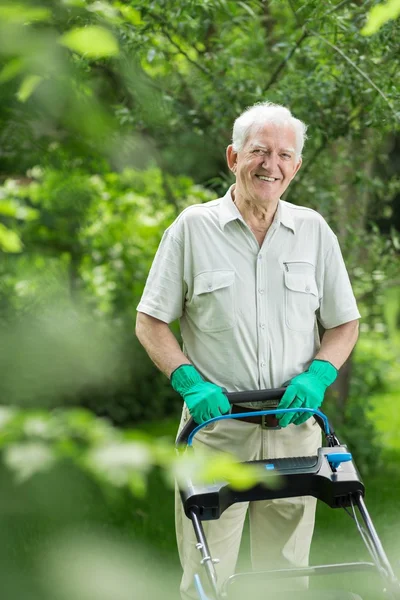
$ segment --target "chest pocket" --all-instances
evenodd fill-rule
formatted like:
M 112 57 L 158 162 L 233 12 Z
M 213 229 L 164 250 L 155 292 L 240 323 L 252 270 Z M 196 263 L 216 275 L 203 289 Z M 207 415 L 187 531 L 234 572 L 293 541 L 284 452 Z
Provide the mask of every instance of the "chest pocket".
M 293 331 L 304 332 L 311 332 L 315 324 L 315 313 L 319 306 L 319 297 L 318 290 L 315 279 L 314 268 L 310 263 L 305 263 L 298 262 L 294 263 L 286 262 L 285 267 L 284 279 L 285 287 L 285 318 L 287 327 Z
M 193 296 L 190 308 L 190 316 L 201 331 L 208 332 L 218 332 L 230 329 L 234 327 L 236 323 L 235 298 L 234 292 L 235 284 L 235 272 L 231 270 L 219 270 L 217 271 L 209 271 L 201 273 L 194 278 L 194 283 Z

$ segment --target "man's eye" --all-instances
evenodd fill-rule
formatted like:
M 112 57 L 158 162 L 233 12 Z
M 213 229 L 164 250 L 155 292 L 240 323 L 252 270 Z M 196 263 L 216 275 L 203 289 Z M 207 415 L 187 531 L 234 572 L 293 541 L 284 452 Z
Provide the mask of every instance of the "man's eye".
M 291 154 L 287 153 L 283 153 L 282 156 L 287 159 L 290 159 L 291 158 Z
M 265 152 L 261 149 L 255 149 L 254 148 L 253 153 L 259 155 L 263 155 L 264 153 Z

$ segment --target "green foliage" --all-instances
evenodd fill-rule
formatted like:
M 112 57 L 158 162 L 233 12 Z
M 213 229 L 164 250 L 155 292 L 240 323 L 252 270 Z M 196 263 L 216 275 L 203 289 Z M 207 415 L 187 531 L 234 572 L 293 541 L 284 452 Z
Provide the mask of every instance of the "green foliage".
M 126 437 L 116 453 L 115 438 L 120 439 L 120 434 L 103 421 L 79 411 L 66 413 L 56 412 L 49 421 L 49 414 L 8 415 L 10 442 L 18 450 L 22 446 L 22 454 L 13 452 L 16 471 L 0 465 L 0 479 L 3 491 L 0 518 L 2 529 L 0 552 L 2 557 L 3 593 L 8 598 L 43 600 L 65 600 L 71 598 L 113 600 L 132 600 L 132 589 L 136 600 L 176 599 L 180 575 L 173 525 L 173 492 L 159 472 L 151 472 L 148 495 L 139 499 L 125 486 L 102 477 L 112 464 L 116 471 L 126 473 L 132 463 L 143 464 L 143 455 L 138 451 L 139 435 L 135 437 L 136 450 L 132 451 L 132 440 Z M 355 526 L 344 512 L 320 505 L 312 551 L 312 564 L 368 558 L 367 551 L 363 548 Z M 390 560 L 398 555 L 399 526 L 396 500 L 399 493 L 399 478 L 380 475 L 366 478 L 367 504 Z M 17 483 L 15 474 L 24 472 L 24 459 L 30 468 L 44 453 L 25 454 L 27 443 L 59 448 L 58 453 L 68 458 L 57 460 L 46 470 L 36 469 L 36 474 Z M 93 476 L 85 467 L 89 448 L 106 448 L 109 440 L 113 441 L 105 454 L 100 454 L 100 467 Z M 376 579 L 366 582 L 363 574 L 364 589 L 363 598 L 378 598 Z M 249 544 L 245 533 L 239 568 L 248 566 Z M 0 444 L 4 452 L 8 442 L 4 441 L 6 412 L 0 415 L 4 425 L 0 427 Z M 332 586 L 332 580 L 323 578 L 320 584 L 324 590 Z M 341 573 L 338 587 L 347 587 Z M 349 584 L 351 589 L 355 584 L 353 572 Z
M 371 35 L 375 33 L 386 23 L 391 20 L 398 18 L 400 14 L 400 0 L 389 0 L 386 2 L 372 7 L 368 15 L 368 19 L 366 24 L 362 31 L 363 35 Z
M 211 460 L 209 452 L 200 450 L 195 453 L 189 451 L 177 453 L 170 441 L 163 437 L 153 438 L 137 430 L 118 430 L 107 421 L 94 416 L 92 412 L 81 409 L 70 410 L 60 409 L 51 412 L 41 411 L 30 411 L 13 408 L 0 407 L 0 449 L 3 453 L 4 463 L 15 475 L 17 481 L 21 483 L 39 473 L 46 472 L 67 459 L 106 488 L 124 488 L 134 495 L 142 496 L 146 490 L 148 474 L 156 466 L 163 468 L 166 483 L 173 487 L 175 480 L 182 483 L 190 479 L 194 482 L 204 483 L 220 479 L 228 481 L 234 489 L 246 489 L 265 479 L 265 470 L 237 462 L 233 456 L 223 453 Z
M 51 9 L 28 3 L 12 6 L 3 0 L 3 27 L 0 54 L 4 57 L 6 78 L 42 77 L 46 80 L 36 90 L 23 117 L 28 126 L 51 119 L 57 126 L 64 144 L 70 134 L 76 135 L 85 130 L 86 148 L 94 148 L 109 159 L 120 161 L 121 144 L 109 144 L 114 130 L 128 142 L 127 134 L 138 134 L 153 139 L 162 152 L 162 161 L 170 172 L 185 172 L 197 177 L 214 178 L 223 168 L 222 148 L 228 141 L 232 120 L 244 106 L 268 96 L 272 100 L 289 104 L 298 115 L 308 121 L 312 115 L 314 131 L 309 142 L 310 157 L 326 139 L 331 143 L 372 125 L 380 131 L 391 131 L 391 119 L 396 119 L 396 57 L 392 51 L 398 24 L 392 23 L 373 39 L 366 40 L 361 34 L 369 5 L 294 2 L 281 4 L 254 0 L 250 3 L 214 0 L 198 3 L 187 0 L 155 3 L 149 0 L 127 5 L 118 1 L 95 3 L 85 1 L 52 4 Z M 59 43 L 71 36 L 79 36 L 79 55 L 67 51 Z M 176 145 L 186 149 L 176 162 Z M 130 118 L 122 124 L 118 116 L 127 112 Z M 43 126 L 40 135 L 44 142 L 49 136 Z M 18 105 L 12 105 L 11 112 L 20 113 Z M 113 56 L 119 43 L 120 55 Z M 41 29 L 37 27 L 37 19 L 42 19 Z M 23 37 L 24 44 L 14 43 Z
M 52 406 L 63 403 L 76 402 L 76 397 L 96 389 L 109 386 L 123 378 L 128 367 L 123 361 L 123 348 L 119 343 L 117 331 L 112 323 L 94 317 L 59 295 L 55 296 L 59 307 L 30 307 L 30 312 L 12 320 L 2 327 L 2 344 L 0 352 L 0 366 L 3 374 L 0 385 L 2 404 L 25 406 Z M 37 285 L 43 285 L 43 281 L 29 281 L 19 282 L 19 293 L 34 297 L 40 302 L 36 292 Z
M 163 466 L 172 465 L 175 455 L 172 448 L 165 445 L 163 440 L 151 442 L 142 435 L 128 432 L 122 433 L 106 421 L 95 417 L 90 412 L 79 409 L 67 411 L 58 410 L 51 413 L 28 411 L 3 407 L 0 412 L 1 430 L 0 445 L 3 449 L 5 463 L 16 475 L 18 481 L 25 481 L 37 473 L 53 468 L 58 462 L 68 459 L 104 484 L 120 487 L 126 486 L 134 493 L 142 493 L 146 482 L 147 473 L 156 463 L 161 461 Z
M 361 335 L 356 347 L 355 354 L 354 372 L 355 378 L 353 382 L 352 393 L 361 398 L 381 392 L 388 391 L 397 383 L 398 376 L 396 372 L 397 352 L 395 345 L 390 340 L 379 334 L 371 334 L 367 335 Z
M 8 266 L 2 292 L 5 306 L 0 364 L 4 373 L 0 385 L 4 400 L 10 404 L 44 406 L 66 403 L 82 403 L 101 415 L 108 416 L 116 423 L 125 425 L 149 418 L 156 419 L 179 410 L 182 401 L 170 388 L 166 378 L 156 370 L 133 335 L 136 309 L 151 262 L 163 231 L 185 205 L 210 199 L 212 195 L 186 177 L 169 177 L 155 168 L 142 172 L 132 170 L 92 175 L 78 168 L 69 172 L 35 167 L 28 182 L 6 181 L 0 190 L 4 200 L 3 211 L 8 223 L 18 222 L 16 230 L 24 242 L 24 251 Z
M 0 222 L 0 247 L 3 252 L 9 252 L 14 253 L 22 251 L 22 244 L 20 239 L 17 234 L 13 231 L 9 230 Z
M 356 347 L 352 363 L 351 382 L 348 401 L 345 406 L 344 417 L 338 429 L 339 438 L 347 444 L 357 459 L 357 464 L 362 473 L 366 475 L 392 463 L 396 461 L 397 455 L 388 462 L 389 453 L 397 450 L 397 444 L 393 443 L 397 436 L 397 426 L 394 417 L 396 410 L 396 398 L 400 384 L 400 379 L 398 370 L 399 356 L 399 348 L 393 338 L 378 332 L 362 333 Z M 335 410 L 327 402 L 324 406 L 335 425 Z
M 43 78 L 38 75 L 27 75 L 23 80 L 17 93 L 17 97 L 21 102 L 25 102 L 32 94 L 41 82 Z M 9 69 L 7 73 L 10 73 Z
M 0 412 L 0 446 L 1 450 L 0 479 L 3 491 L 0 521 L 3 531 L 0 547 L 4 596 L 45 600 L 65 600 L 69 597 L 115 599 L 132 598 L 132 588 L 139 600 L 154 600 L 159 597 L 160 587 L 153 577 L 162 569 L 161 552 L 155 548 L 150 551 L 143 544 L 141 525 L 142 518 L 137 510 L 136 494 L 141 492 L 156 454 L 158 464 L 166 465 L 177 458 L 170 445 L 136 433 L 123 434 L 108 423 L 84 411 L 25 412 L 3 408 Z M 171 573 L 172 560 L 165 553 L 164 564 L 170 564 L 169 574 L 157 578 L 169 587 L 174 598 L 177 575 Z M 163 477 L 163 489 L 166 494 L 166 482 Z M 163 597 L 170 597 L 163 589 Z

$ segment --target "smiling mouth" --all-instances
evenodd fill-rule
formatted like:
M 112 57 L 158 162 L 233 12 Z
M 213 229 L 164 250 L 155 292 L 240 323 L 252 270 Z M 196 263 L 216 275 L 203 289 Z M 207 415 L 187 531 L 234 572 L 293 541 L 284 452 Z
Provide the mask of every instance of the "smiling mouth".
M 256 177 L 263 181 L 272 182 L 278 181 L 278 178 L 273 177 L 269 177 L 256 174 Z

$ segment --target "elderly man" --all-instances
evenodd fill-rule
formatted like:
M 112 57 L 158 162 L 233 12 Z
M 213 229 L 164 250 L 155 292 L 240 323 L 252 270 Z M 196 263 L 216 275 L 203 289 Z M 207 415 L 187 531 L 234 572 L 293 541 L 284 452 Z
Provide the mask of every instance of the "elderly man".
M 172 387 L 185 399 L 180 428 L 191 415 L 199 423 L 229 411 L 230 407 L 221 389 L 239 391 L 278 387 L 290 382 L 279 407 L 320 408 L 326 390 L 351 352 L 357 339 L 359 314 L 336 236 L 318 213 L 308 208 L 291 204 L 280 199 L 301 166 L 306 127 L 284 107 L 266 102 L 249 107 L 234 123 L 232 144 L 227 147 L 227 162 L 237 181 L 222 198 L 185 209 L 165 232 L 153 263 L 138 310 L 136 333 L 154 363 L 170 378 Z M 212 555 L 220 559 L 217 569 L 220 582 L 225 580 L 235 569 L 245 515 L 249 510 L 252 564 L 255 569 L 307 565 L 313 531 L 316 500 L 310 497 L 238 504 L 229 508 L 219 520 L 204 523 Z M 319 428 L 309 414 L 300 412 L 281 415 L 278 428 L 263 425 L 259 417 L 224 420 L 210 425 L 198 434 L 198 444 L 235 453 L 241 461 L 315 454 L 321 441 Z M 176 509 L 177 540 L 183 571 L 181 594 L 183 600 L 195 598 L 192 575 L 199 570 L 199 558 L 190 522 L 184 514 L 178 497 Z M 183 351 L 167 325 L 180 318 Z M 325 332 L 320 342 L 317 321 L 323 326 Z M 233 406 L 233 413 L 244 410 Z

